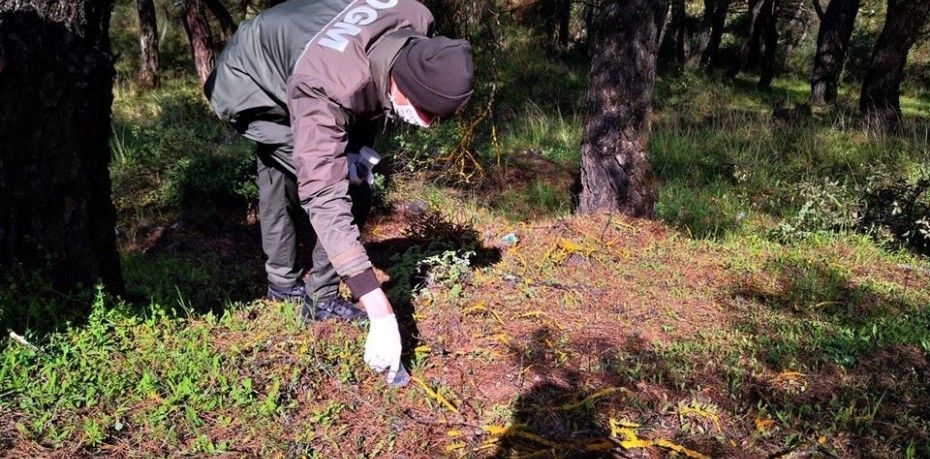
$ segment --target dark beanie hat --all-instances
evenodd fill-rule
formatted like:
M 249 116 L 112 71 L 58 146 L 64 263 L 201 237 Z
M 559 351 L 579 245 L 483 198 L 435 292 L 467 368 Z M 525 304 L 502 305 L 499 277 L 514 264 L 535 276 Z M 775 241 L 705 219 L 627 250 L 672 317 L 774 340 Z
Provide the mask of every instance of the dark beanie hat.
M 473 64 L 470 44 L 464 40 L 456 40 L 441 36 L 437 37 L 411 40 L 398 54 L 392 68 L 392 76 L 401 92 L 411 101 L 414 106 L 434 116 L 445 117 L 454 113 L 465 104 L 473 92 Z

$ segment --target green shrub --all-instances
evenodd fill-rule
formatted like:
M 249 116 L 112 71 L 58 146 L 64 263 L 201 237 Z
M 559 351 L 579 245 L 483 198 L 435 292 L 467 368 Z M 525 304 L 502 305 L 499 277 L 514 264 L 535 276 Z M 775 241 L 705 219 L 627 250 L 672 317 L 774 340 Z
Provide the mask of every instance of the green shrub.
M 930 168 L 924 168 L 915 181 L 885 173 L 879 173 L 869 179 L 864 194 L 864 211 L 862 227 L 880 237 L 892 240 L 895 245 L 908 247 L 926 255 L 930 255 Z
M 821 231 L 839 231 L 855 229 L 858 225 L 862 214 L 858 197 L 846 186 L 837 181 L 826 179 L 801 182 L 797 187 L 795 192 L 791 194 L 795 203 L 800 203 L 797 212 L 781 220 L 774 234 L 781 240 L 786 241 L 794 239 L 802 239 Z

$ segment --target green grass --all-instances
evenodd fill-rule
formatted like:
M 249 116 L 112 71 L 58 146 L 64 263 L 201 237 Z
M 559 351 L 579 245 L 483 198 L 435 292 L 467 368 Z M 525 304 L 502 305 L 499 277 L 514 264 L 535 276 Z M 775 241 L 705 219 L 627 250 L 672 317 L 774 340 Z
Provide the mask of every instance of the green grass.
M 471 341 L 460 349 L 443 349 L 471 319 L 489 328 L 503 323 L 489 313 L 464 317 L 484 282 L 491 285 L 501 310 L 529 305 L 548 288 L 531 282 L 533 273 L 561 287 L 546 313 L 570 311 L 582 293 L 604 289 L 616 279 L 587 277 L 588 264 L 601 259 L 567 255 L 579 279 L 556 278 L 556 261 L 525 259 L 525 252 L 555 248 L 527 245 L 525 234 L 507 260 L 529 272 L 523 281 L 490 267 L 451 257 L 455 252 L 414 245 L 395 255 L 393 298 L 405 303 L 431 301 L 419 314 L 440 318 L 430 351 L 415 351 L 413 369 L 420 375 L 436 372 L 431 359 L 475 358 L 486 369 L 502 369 L 515 381 L 524 377 L 524 361 L 551 358 L 557 371 L 598 377 L 631 391 L 618 410 L 679 419 L 680 435 L 713 444 L 734 440 L 766 452 L 802 447 L 841 456 L 858 452 L 817 445 L 822 435 L 883 456 L 930 456 L 925 369 L 918 364 L 930 356 L 930 297 L 924 277 L 900 278 L 898 264 L 927 270 L 927 260 L 856 224 L 855 214 L 877 170 L 900 182 L 915 182 L 928 160 L 927 95 L 914 93 L 904 96 L 905 129 L 896 137 L 860 130 L 854 111 L 856 87 L 843 86 L 844 106 L 782 131 L 770 125 L 772 107 L 806 101 L 807 82 L 789 78 L 777 79 L 771 94 L 758 92 L 750 75 L 733 81 L 688 73 L 660 79 L 656 91 L 656 118 L 649 146 L 660 187 L 657 217 L 672 231 L 646 247 L 623 247 L 640 258 L 608 262 L 617 279 L 634 279 L 631 302 L 650 298 L 658 291 L 682 302 L 703 286 L 672 263 L 675 257 L 699 260 L 713 255 L 728 281 L 712 294 L 727 319 L 716 329 L 632 348 L 600 350 L 582 366 L 570 358 L 567 337 L 556 331 L 531 347 L 514 349 L 516 364 L 490 352 L 486 342 Z M 295 456 L 407 454 L 394 448 L 399 438 L 427 453 L 452 428 L 431 417 L 438 427 L 397 421 L 445 412 L 442 404 L 414 390 L 394 394 L 375 387 L 363 396 L 350 397 L 373 380 L 361 361 L 364 328 L 352 325 L 298 327 L 294 306 L 251 301 L 262 293 L 261 261 L 235 245 L 225 252 L 159 230 L 237 214 L 236 226 L 224 221 L 220 227 L 246 233 L 258 251 L 254 223 L 242 223 L 255 201 L 251 145 L 216 121 L 190 77 L 168 80 L 163 89 L 143 94 L 122 83 L 115 92 L 112 173 L 129 295 L 123 300 L 92 291 L 68 297 L 27 276 L 9 273 L 0 294 L 0 321 L 39 347 L 5 341 L 0 352 L 0 416 L 6 420 L 0 444 L 8 448 L 25 442 L 87 454 L 105 454 L 117 444 L 149 455 L 234 453 Z M 503 63 L 493 120 L 477 130 L 473 150 L 492 175 L 497 161 L 518 169 L 531 151 L 562 170 L 578 169 L 586 65 L 578 56 L 551 60 L 526 36 L 509 37 L 514 57 Z M 568 186 L 545 175 L 489 193 L 401 179 L 387 192 L 394 202 L 419 200 L 497 236 L 540 224 L 562 238 L 560 222 L 572 211 Z M 400 172 L 436 171 L 435 159 L 455 146 L 465 122 L 457 120 L 432 131 L 401 131 L 380 141 L 383 154 L 397 154 Z M 532 410 L 525 391 L 508 400 L 456 399 L 452 364 L 426 383 L 453 401 L 473 422 L 503 424 L 523 415 L 541 433 L 548 418 Z M 587 406 L 572 413 L 568 424 L 602 434 L 608 414 Z M 659 304 L 656 321 L 669 336 L 687 327 L 675 310 Z M 732 429 L 722 433 L 687 409 L 729 416 Z M 544 386 L 540 393 L 558 401 L 551 415 L 572 395 L 563 386 Z M 425 264 L 447 270 L 430 285 L 414 282 Z M 570 389 L 589 394 L 588 380 L 571 380 Z M 404 407 L 386 414 L 368 405 L 393 406 L 395 400 Z M 756 420 L 774 420 L 773 427 L 753 431 Z M 221 233 L 205 231 L 201 238 L 224 238 Z M 673 397 L 658 403 L 649 393 Z M 804 373 L 804 378 L 784 377 L 785 372 Z

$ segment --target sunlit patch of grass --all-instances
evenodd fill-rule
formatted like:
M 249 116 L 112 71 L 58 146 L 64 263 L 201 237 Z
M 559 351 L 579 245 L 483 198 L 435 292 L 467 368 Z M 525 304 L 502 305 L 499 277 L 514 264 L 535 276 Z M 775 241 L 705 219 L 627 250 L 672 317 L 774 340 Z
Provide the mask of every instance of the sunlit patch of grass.
M 502 132 L 500 141 L 503 148 L 508 151 L 522 151 L 529 150 L 538 151 L 545 158 L 559 162 L 577 162 L 580 155 L 580 138 L 583 125 L 578 114 L 573 114 L 567 117 L 562 112 L 548 113 L 539 106 L 530 103 L 520 116 Z
M 157 455 L 179 450 L 194 454 L 239 449 L 253 440 L 222 433 L 247 426 L 269 435 L 279 435 L 281 414 L 295 402 L 294 385 L 309 391 L 325 377 L 321 365 L 345 381 L 357 380 L 356 371 L 361 369 L 359 341 L 346 337 L 317 342 L 297 327 L 293 314 L 283 314 L 294 306 L 285 304 L 230 307 L 221 315 L 208 314 L 186 318 L 174 318 L 157 304 L 141 314 L 123 302 L 98 295 L 86 325 L 53 336 L 38 350 L 11 342 L 3 348 L 0 364 L 0 385 L 5 389 L 0 404 L 5 410 L 14 408 L 23 416 L 15 427 L 22 438 L 53 447 L 78 447 L 91 452 L 117 441 L 130 440 L 138 450 Z M 264 448 L 279 448 L 266 438 L 250 446 L 257 453 Z M 250 339 L 234 339 L 237 330 L 247 330 Z M 255 364 L 267 368 L 260 373 L 250 371 Z M 274 336 L 280 334 L 283 346 L 275 345 Z M 282 326 L 281 315 L 291 318 Z

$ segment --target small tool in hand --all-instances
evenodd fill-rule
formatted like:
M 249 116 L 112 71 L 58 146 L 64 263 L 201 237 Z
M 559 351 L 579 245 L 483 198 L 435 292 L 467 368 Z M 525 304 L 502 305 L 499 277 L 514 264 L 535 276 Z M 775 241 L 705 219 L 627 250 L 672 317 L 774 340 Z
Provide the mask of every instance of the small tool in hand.
M 401 388 L 406 386 L 410 381 L 410 376 L 403 364 L 401 364 L 396 372 L 387 371 L 386 376 L 386 380 L 389 386 L 396 388 Z

